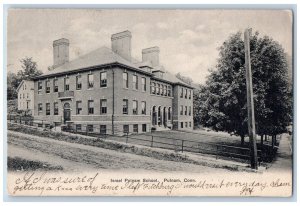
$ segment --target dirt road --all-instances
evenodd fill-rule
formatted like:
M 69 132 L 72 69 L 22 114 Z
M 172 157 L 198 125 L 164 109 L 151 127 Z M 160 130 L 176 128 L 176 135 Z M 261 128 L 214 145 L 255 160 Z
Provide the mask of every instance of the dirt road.
M 96 147 L 61 141 L 10 131 L 8 131 L 8 156 L 13 157 L 20 157 L 24 159 L 44 162 L 56 166 L 62 166 L 64 171 L 74 172 L 100 170 L 112 170 L 114 171 L 123 170 L 142 171 L 177 172 L 208 173 L 219 171 L 224 171 L 224 169 L 219 169 L 196 165 L 185 163 L 170 161 L 165 161 L 143 156 L 132 154 Z

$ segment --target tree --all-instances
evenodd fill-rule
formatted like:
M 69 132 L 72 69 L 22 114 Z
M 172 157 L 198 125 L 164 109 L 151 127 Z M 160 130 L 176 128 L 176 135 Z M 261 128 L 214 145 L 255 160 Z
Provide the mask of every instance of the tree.
M 33 58 L 31 57 L 26 57 L 20 60 L 21 64 L 22 70 L 19 71 L 18 74 L 22 80 L 29 79 L 31 78 L 42 74 L 42 71 L 38 70 L 37 67 L 37 63 L 31 59 Z
M 187 84 L 190 85 L 194 82 L 193 81 L 191 78 L 181 75 L 180 71 L 179 74 L 178 72 L 175 76 L 182 81 Z
M 9 100 L 16 99 L 17 97 L 17 92 L 16 90 L 21 81 L 15 73 L 9 72 L 7 74 L 7 99 Z
M 17 91 L 16 91 L 19 85 L 22 81 L 22 80 L 26 80 L 31 79 L 31 78 L 42 74 L 42 72 L 41 71 L 37 69 L 37 63 L 32 60 L 32 57 L 26 57 L 20 60 L 21 64 L 21 70 L 19 70 L 17 74 L 10 72 L 7 73 L 7 99 L 9 100 L 18 98 L 17 97 Z
M 202 95 L 199 101 L 202 102 L 199 107 L 200 122 L 205 126 L 211 127 L 215 130 L 233 133 L 240 136 L 243 145 L 244 139 L 248 132 L 247 120 L 246 84 L 244 62 L 245 64 L 244 44 L 240 32 L 230 36 L 219 49 L 219 56 L 215 70 L 211 70 L 207 81 L 202 87 Z M 253 85 L 257 134 L 262 135 L 276 135 L 285 131 L 287 126 L 291 120 L 291 96 L 288 89 L 287 66 L 286 56 L 282 47 L 275 41 L 268 36 L 260 37 L 257 31 L 250 39 L 251 61 L 253 80 Z

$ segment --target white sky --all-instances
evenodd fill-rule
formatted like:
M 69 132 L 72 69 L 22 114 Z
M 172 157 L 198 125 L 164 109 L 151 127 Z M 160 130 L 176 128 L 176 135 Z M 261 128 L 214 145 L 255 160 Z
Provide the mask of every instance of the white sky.
M 132 32 L 132 56 L 141 61 L 141 49 L 154 46 L 160 46 L 160 63 L 173 74 L 179 72 L 193 79 L 195 83 L 203 83 L 208 73 L 208 69 L 215 65 L 218 54 L 217 48 L 227 39 L 229 35 L 238 31 L 242 31 L 247 27 L 251 27 L 254 31 L 258 30 L 261 35 L 268 35 L 280 43 L 288 54 L 292 55 L 292 13 L 288 11 L 272 10 L 74 10 L 44 10 L 25 9 L 21 10 L 10 10 L 7 25 L 7 57 L 8 71 L 17 72 L 20 68 L 20 59 L 26 56 L 31 57 L 38 63 L 39 69 L 45 72 L 53 62 L 52 41 L 63 37 L 70 39 L 70 60 L 102 46 L 110 47 L 110 40 L 111 34 L 127 30 Z

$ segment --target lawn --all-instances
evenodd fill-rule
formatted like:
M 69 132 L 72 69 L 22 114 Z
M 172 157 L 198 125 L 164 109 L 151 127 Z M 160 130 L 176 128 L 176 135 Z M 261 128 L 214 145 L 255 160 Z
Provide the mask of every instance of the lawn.
M 177 151 L 184 151 L 209 155 L 213 155 L 217 158 L 233 159 L 237 161 L 245 162 L 249 161 L 249 141 L 246 137 L 244 145 L 241 145 L 241 141 L 240 137 L 222 132 L 205 131 L 201 130 L 187 131 L 176 131 L 173 130 L 169 131 L 158 131 L 149 133 L 139 134 L 134 134 L 127 136 L 120 137 L 112 136 L 107 137 L 117 141 L 153 147 L 169 149 Z M 270 141 L 264 141 L 263 153 L 261 152 L 260 139 L 257 139 L 258 155 L 262 157 L 262 161 L 270 162 L 274 154 L 270 154 L 269 149 Z

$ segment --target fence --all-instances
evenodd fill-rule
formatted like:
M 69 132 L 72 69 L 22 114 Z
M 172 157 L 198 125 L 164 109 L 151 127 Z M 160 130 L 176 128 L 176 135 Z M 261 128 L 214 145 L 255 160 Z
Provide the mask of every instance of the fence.
M 208 143 L 201 141 L 194 141 L 183 139 L 179 139 L 175 138 L 156 135 L 156 132 L 146 133 L 136 134 L 138 133 L 131 133 L 131 134 L 127 131 L 114 130 L 114 135 L 112 135 L 112 129 L 107 127 L 103 128 L 100 126 L 93 126 L 92 130 L 88 125 L 80 125 L 79 129 L 74 125 L 68 125 L 70 126 L 63 127 L 62 130 L 68 132 L 77 134 L 81 134 L 90 136 L 102 138 L 106 138 L 127 143 L 131 143 L 156 148 L 168 149 L 173 150 L 177 152 L 186 152 L 206 154 L 210 155 L 214 155 L 217 159 L 222 158 L 229 159 L 227 158 L 234 159 L 244 162 L 250 160 L 250 148 L 239 147 L 221 144 L 216 144 Z M 258 149 L 258 158 L 259 162 L 262 162 L 262 151 Z
M 210 155 L 214 155 L 216 159 L 222 158 L 223 159 L 233 159 L 244 162 L 250 160 L 250 149 L 248 148 L 234 146 L 222 144 L 217 144 L 209 143 L 201 141 L 196 141 L 160 136 L 156 135 L 156 132 L 137 134 L 131 134 L 127 131 L 114 130 L 114 135 L 112 135 L 112 129 L 107 127 L 95 127 L 91 128 L 87 125 L 80 125 L 80 129 L 75 125 L 61 126 L 62 131 L 79 134 L 102 138 L 106 138 L 127 143 L 132 143 L 145 146 L 156 148 L 168 149 L 173 150 L 177 152 L 186 152 L 206 154 Z M 22 116 L 8 115 L 8 121 L 11 122 L 33 126 L 40 127 L 48 128 L 55 127 L 46 121 L 34 119 L 31 117 Z M 258 151 L 258 159 L 260 163 L 274 150 L 267 150 L 263 152 L 260 148 Z
M 214 155 L 216 159 L 223 158 L 221 159 L 226 159 L 231 158 L 229 159 L 250 160 L 250 149 L 248 148 L 239 147 L 226 145 L 218 144 L 207 143 L 199 141 L 193 141 L 182 139 L 178 139 L 170 137 L 156 136 L 154 131 L 152 134 L 127 135 L 119 138 L 123 139 L 127 143 L 131 143 L 158 148 L 175 150 L 177 152 L 186 152 L 206 154 L 210 155 Z M 262 162 L 262 154 L 261 150 L 258 150 L 258 154 L 259 162 Z
M 7 121 L 11 123 L 15 123 L 27 125 L 37 127 L 46 128 L 50 129 L 57 126 L 55 123 L 50 122 L 43 120 L 35 119 L 31 116 L 27 116 L 13 115 L 7 115 Z

